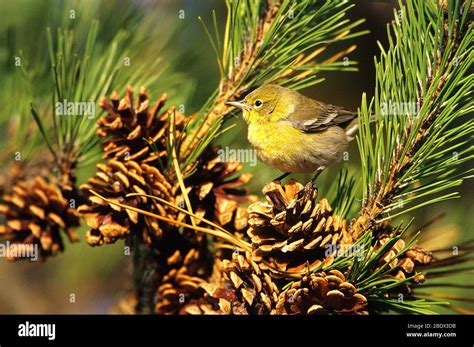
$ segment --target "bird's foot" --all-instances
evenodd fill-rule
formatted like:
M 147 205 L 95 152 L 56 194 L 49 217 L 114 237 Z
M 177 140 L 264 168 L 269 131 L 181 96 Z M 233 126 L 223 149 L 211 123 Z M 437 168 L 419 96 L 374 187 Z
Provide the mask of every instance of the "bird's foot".
M 288 172 L 286 173 L 285 173 L 274 179 L 273 181 L 280 181 L 285 178 L 292 173 Z
M 311 181 L 313 183 L 315 183 L 316 180 L 321 173 L 325 168 L 324 166 L 321 166 L 317 168 L 313 177 Z

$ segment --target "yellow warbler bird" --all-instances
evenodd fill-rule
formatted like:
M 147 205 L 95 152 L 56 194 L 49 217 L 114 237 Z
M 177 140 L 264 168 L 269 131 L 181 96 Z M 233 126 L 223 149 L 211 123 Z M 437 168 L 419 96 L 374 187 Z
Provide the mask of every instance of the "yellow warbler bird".
M 349 111 L 339 107 L 323 103 L 307 97 L 293 90 L 276 85 L 265 85 L 248 94 L 242 101 L 227 102 L 227 104 L 242 109 L 244 118 L 248 125 L 248 140 L 255 148 L 260 159 L 267 164 L 286 173 L 280 179 L 293 172 L 304 173 L 313 172 L 317 175 L 325 168 L 340 159 L 347 148 L 348 143 L 352 138 L 357 129 L 357 113 Z

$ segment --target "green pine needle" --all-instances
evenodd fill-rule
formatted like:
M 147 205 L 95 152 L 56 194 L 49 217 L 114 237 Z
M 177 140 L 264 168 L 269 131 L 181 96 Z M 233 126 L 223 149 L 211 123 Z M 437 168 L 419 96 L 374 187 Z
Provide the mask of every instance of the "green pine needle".
M 467 116 L 474 111 L 474 102 L 472 98 L 474 76 L 468 72 L 474 61 L 472 21 L 468 20 L 471 1 L 453 0 L 446 13 L 431 1 L 413 0 L 400 4 L 400 12 L 395 12 L 394 22 L 388 26 L 389 47 L 382 50 L 380 58 L 376 62 L 376 88 L 374 97 L 369 103 L 364 93 L 361 106 L 361 129 L 357 140 L 362 162 L 363 185 L 367 188 L 364 194 L 365 205 L 391 182 L 396 184 L 383 194 L 376 198 L 384 201 L 379 222 L 392 219 L 425 206 L 458 197 L 452 190 L 462 184 L 463 180 L 470 177 L 471 170 L 460 171 L 463 163 L 470 161 L 474 158 L 474 146 L 468 146 L 468 140 L 474 130 L 474 120 Z M 387 116 L 388 104 L 415 106 L 412 110 L 406 109 Z M 373 114 L 376 118 L 375 130 L 368 123 Z M 451 29 L 445 33 L 445 22 Z

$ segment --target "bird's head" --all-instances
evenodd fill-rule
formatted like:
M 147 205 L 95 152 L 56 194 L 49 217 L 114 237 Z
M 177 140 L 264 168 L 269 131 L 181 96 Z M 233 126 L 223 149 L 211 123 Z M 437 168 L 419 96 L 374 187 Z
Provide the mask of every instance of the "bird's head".
M 250 93 L 241 101 L 227 102 L 226 104 L 242 109 L 244 118 L 247 123 L 258 123 L 281 120 L 287 116 L 291 111 L 292 104 L 288 97 L 288 89 L 280 86 L 270 84 L 259 87 Z

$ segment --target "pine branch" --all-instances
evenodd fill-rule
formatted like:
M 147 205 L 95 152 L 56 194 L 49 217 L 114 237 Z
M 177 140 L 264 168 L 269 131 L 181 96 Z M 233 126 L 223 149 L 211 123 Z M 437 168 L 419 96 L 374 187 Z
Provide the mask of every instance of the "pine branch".
M 101 153 L 98 145 L 100 140 L 96 135 L 95 121 L 100 111 L 99 104 L 99 98 L 111 92 L 114 84 L 124 85 L 131 84 L 136 86 L 147 85 L 153 85 L 158 80 L 162 80 L 162 74 L 166 67 L 161 58 L 156 56 L 149 62 L 141 64 L 134 64 L 132 68 L 123 63 L 125 58 L 135 61 L 135 52 L 131 49 L 143 49 L 143 42 L 140 31 L 132 33 L 121 31 L 105 46 L 99 41 L 98 34 L 100 30 L 100 23 L 95 20 L 91 24 L 85 43 L 80 40 L 80 33 L 73 30 L 58 29 L 56 36 L 48 29 L 48 45 L 50 56 L 53 84 L 51 102 L 51 107 L 46 107 L 40 103 L 32 107 L 32 113 L 37 123 L 61 173 L 69 174 L 79 163 L 84 165 L 97 162 Z M 63 115 L 57 113 L 57 105 L 65 101 L 74 104 L 86 103 L 93 104 L 94 114 L 90 115 L 77 114 Z M 179 81 L 180 75 L 174 75 L 175 81 L 169 80 L 160 86 L 165 88 Z M 144 29 L 148 23 L 146 22 L 136 30 Z
M 135 308 L 137 313 L 146 314 L 151 314 L 154 310 L 154 299 L 156 288 L 156 273 L 158 265 L 154 260 L 156 257 L 156 251 L 143 244 L 136 235 L 133 239 L 133 246 L 134 250 L 133 255 L 133 260 L 134 270 L 133 277 L 136 296 L 138 301 Z
M 472 95 L 473 76 L 468 72 L 474 58 L 474 51 L 471 44 L 473 33 L 470 9 L 471 1 L 451 1 L 446 11 L 431 1 L 412 0 L 404 4 L 400 3 L 401 19 L 396 13 L 394 22 L 389 28 L 389 49 L 382 51 L 380 59 L 376 64 L 376 84 L 375 97 L 368 103 L 365 94 L 362 99 L 360 133 L 357 139 L 361 156 L 364 185 L 366 189 L 362 208 L 359 217 L 352 223 L 353 235 L 357 237 L 382 221 L 390 219 L 423 206 L 457 197 L 457 193 L 440 193 L 459 185 L 468 177 L 472 170 L 461 171 L 461 164 L 473 158 L 473 146 L 467 146 L 467 137 L 474 131 L 474 120 L 465 117 L 474 110 Z M 402 105 L 410 102 L 419 106 L 418 113 L 408 109 L 394 115 L 386 115 L 386 103 Z M 373 113 L 376 117 L 376 126 L 374 132 L 369 125 L 369 119 Z
M 199 115 L 190 127 L 190 135 L 182 145 L 180 155 L 184 160 L 183 167 L 189 166 L 199 155 L 201 151 L 215 136 L 224 118 L 233 109 L 224 102 L 241 98 L 245 93 L 263 84 L 275 83 L 296 89 L 307 87 L 323 81 L 316 76 L 318 72 L 324 70 L 354 70 L 354 62 L 349 62 L 347 68 L 339 59 L 353 51 L 356 46 L 351 46 L 334 55 L 320 60 L 320 56 L 334 43 L 347 40 L 367 33 L 362 31 L 350 32 L 364 20 L 352 22 L 345 18 L 347 12 L 352 6 L 346 1 L 326 1 L 308 0 L 295 2 L 290 0 L 271 0 L 245 1 L 226 1 L 228 11 L 224 37 L 221 42 L 214 13 L 213 19 L 215 38 L 204 24 L 205 31 L 215 52 L 220 74 L 220 85 L 200 111 Z

